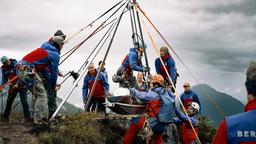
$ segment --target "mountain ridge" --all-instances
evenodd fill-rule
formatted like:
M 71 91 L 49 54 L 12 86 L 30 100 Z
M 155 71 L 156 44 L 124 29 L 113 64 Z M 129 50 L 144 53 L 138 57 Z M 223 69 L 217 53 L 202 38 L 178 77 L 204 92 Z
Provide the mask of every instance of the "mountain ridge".
M 202 109 L 201 110 L 202 115 L 206 116 L 211 122 L 211 125 L 215 126 L 213 127 L 218 127 L 219 123 L 225 118 L 223 117 L 229 116 L 243 112 L 244 106 L 244 104 L 240 101 L 235 98 L 234 97 L 222 92 L 220 92 L 210 86 L 206 84 L 199 84 L 192 87 L 192 90 L 198 94 L 201 104 Z

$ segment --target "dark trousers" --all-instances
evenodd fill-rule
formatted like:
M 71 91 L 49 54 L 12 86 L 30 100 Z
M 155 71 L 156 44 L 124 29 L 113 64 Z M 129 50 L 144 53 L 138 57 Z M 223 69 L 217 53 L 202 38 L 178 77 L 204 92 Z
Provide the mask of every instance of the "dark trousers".
M 50 86 L 48 81 L 44 78 L 42 73 L 38 72 L 40 73 L 38 73 L 40 78 L 42 79 L 43 83 L 44 86 L 47 93 L 47 97 L 48 113 L 48 118 L 51 118 L 52 114 L 53 115 L 57 108 L 56 100 L 57 94 L 55 90 L 55 87 Z
M 31 117 L 29 109 L 29 105 L 27 99 L 27 90 L 24 88 L 15 87 L 11 86 L 8 92 L 8 96 L 5 110 L 3 116 L 4 118 L 9 119 L 9 118 L 11 111 L 12 105 L 14 101 L 14 100 L 18 93 L 19 93 L 20 97 L 20 99 L 23 109 L 24 118 L 28 120 L 32 118 Z
M 101 112 L 105 113 L 105 105 L 102 103 L 105 103 L 105 98 L 99 98 L 101 99 L 97 98 L 96 98 L 92 96 L 89 104 L 86 110 L 88 112 L 92 112 L 96 111 L 97 112 Z

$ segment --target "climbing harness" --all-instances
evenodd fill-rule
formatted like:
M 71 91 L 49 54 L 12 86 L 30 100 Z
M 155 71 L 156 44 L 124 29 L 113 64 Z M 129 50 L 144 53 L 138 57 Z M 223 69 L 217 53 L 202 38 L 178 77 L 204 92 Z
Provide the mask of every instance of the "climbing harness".
M 153 136 L 153 131 L 151 127 L 150 126 L 150 120 L 148 116 L 145 116 L 145 120 L 143 125 L 141 129 L 138 134 L 139 138 L 140 136 L 142 140 L 146 140 L 146 144 L 149 144 L 150 141 L 152 136 Z

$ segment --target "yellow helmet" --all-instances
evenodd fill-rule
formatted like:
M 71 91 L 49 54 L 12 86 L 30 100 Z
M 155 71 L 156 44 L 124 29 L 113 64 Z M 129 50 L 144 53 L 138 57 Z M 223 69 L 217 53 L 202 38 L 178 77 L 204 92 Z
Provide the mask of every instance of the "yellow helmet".
M 154 75 L 152 75 L 151 78 L 151 82 L 154 83 L 158 83 L 162 86 L 164 86 L 164 77 L 163 79 L 162 75 L 156 74 Z

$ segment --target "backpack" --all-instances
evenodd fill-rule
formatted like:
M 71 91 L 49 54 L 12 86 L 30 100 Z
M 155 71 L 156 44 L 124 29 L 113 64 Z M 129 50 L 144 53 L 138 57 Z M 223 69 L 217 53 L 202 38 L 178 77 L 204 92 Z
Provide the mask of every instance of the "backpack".
M 169 90 L 163 89 L 159 92 L 156 92 L 159 94 L 161 102 L 160 105 L 160 109 L 158 117 L 158 121 L 161 122 L 165 123 L 169 123 L 173 122 L 173 118 L 175 107 L 175 99 L 171 92 L 167 91 Z

